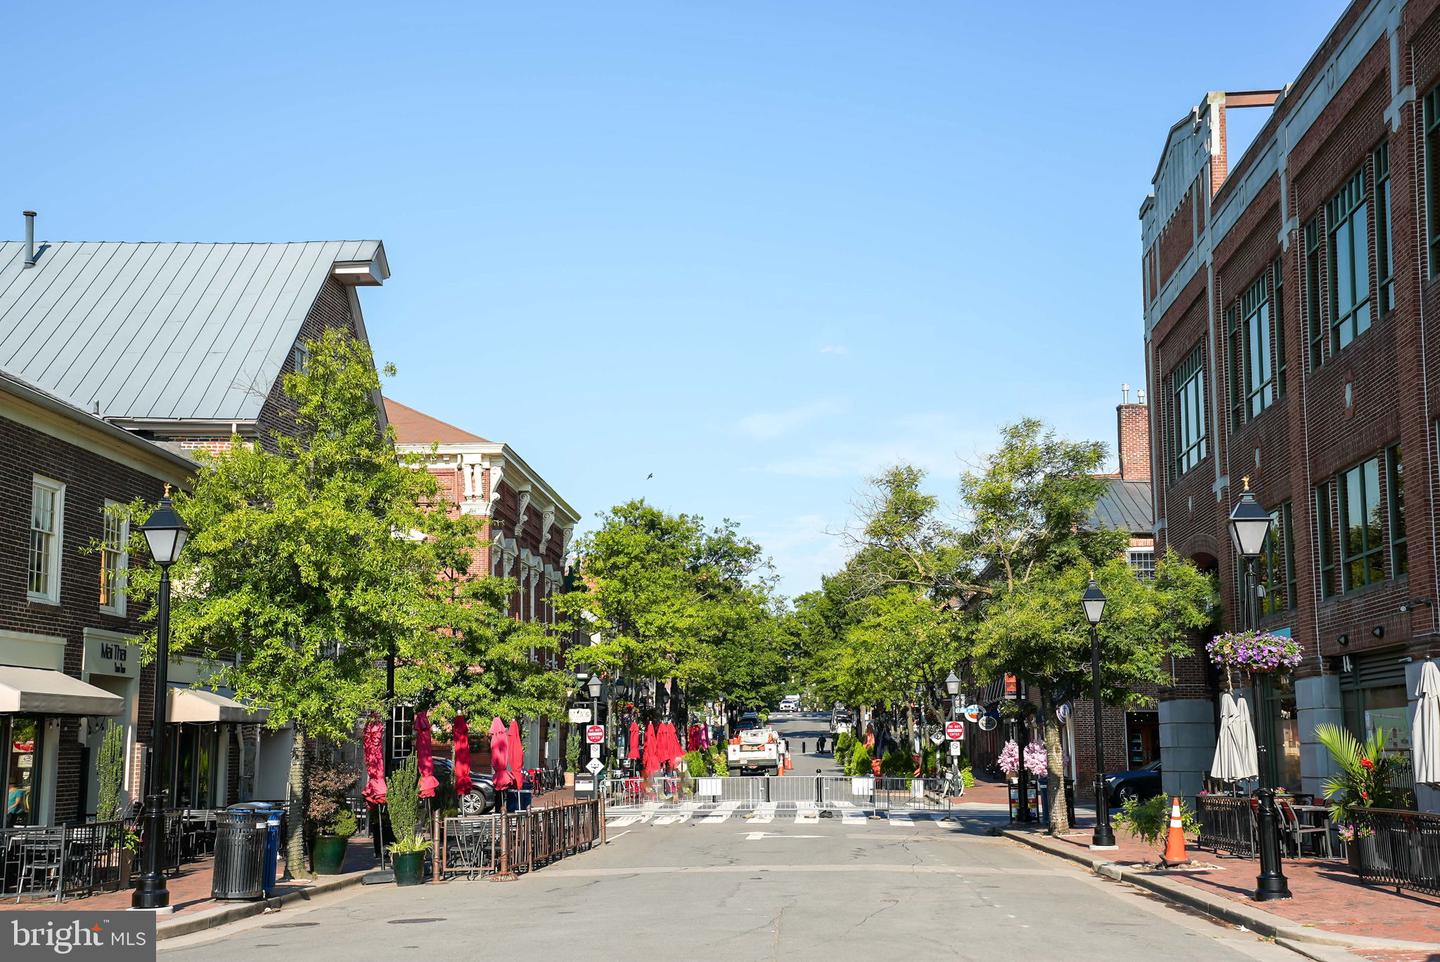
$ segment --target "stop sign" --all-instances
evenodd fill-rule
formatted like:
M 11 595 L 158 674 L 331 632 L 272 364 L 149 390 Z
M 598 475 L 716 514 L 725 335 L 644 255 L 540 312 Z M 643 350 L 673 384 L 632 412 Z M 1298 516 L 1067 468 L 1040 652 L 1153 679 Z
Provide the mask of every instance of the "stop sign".
M 586 740 L 587 744 L 597 745 L 603 743 L 605 730 L 602 725 L 593 724 L 587 726 L 585 732 Z
M 964 740 L 964 723 L 960 721 L 950 721 L 946 723 L 945 730 L 946 738 L 953 741 L 960 741 Z

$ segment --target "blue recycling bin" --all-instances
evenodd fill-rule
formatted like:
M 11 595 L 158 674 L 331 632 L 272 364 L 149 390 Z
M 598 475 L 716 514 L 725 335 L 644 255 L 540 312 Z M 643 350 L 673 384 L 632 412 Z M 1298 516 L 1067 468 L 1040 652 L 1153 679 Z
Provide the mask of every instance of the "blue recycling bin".
M 278 809 L 269 809 L 266 813 L 267 830 L 262 884 L 265 895 L 270 896 L 276 887 L 278 863 L 278 855 L 282 812 Z

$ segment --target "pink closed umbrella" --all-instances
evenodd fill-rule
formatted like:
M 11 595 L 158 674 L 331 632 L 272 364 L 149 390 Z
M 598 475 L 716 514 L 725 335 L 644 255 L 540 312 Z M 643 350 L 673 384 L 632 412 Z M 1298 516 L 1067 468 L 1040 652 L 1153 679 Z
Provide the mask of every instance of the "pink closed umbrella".
M 492 721 L 490 729 L 490 755 L 493 778 L 493 786 L 498 791 L 508 789 L 511 783 L 511 776 L 508 770 L 506 746 L 507 740 L 507 732 L 505 724 L 496 716 Z
M 383 745 L 384 737 L 384 724 L 376 714 L 372 712 L 363 732 L 363 751 L 367 775 L 367 781 L 362 793 L 363 797 L 368 804 L 377 806 L 386 802 L 387 796 L 387 787 L 384 774 Z
M 433 750 L 428 712 L 421 710 L 414 715 L 415 741 L 419 779 L 419 798 L 433 798 L 439 783 L 434 775 Z
M 653 723 L 647 723 L 645 735 L 642 762 L 642 773 L 647 777 L 655 772 L 660 766 L 658 755 L 657 734 Z
M 454 720 L 453 729 L 455 791 L 458 796 L 463 796 L 473 790 L 473 781 L 471 775 L 471 758 L 468 734 L 468 724 L 463 716 L 457 715 Z
M 524 789 L 524 752 L 518 720 L 512 720 L 510 724 L 506 748 L 508 762 L 512 772 L 512 787 L 518 789 Z
M 627 756 L 629 760 L 640 760 L 642 756 L 641 752 L 640 735 L 638 723 L 632 720 L 629 726 L 628 740 L 628 749 Z

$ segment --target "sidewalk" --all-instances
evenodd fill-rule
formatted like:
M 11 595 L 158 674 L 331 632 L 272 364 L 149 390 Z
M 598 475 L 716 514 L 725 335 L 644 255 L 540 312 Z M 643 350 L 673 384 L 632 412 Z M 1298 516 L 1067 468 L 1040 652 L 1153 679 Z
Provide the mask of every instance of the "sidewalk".
M 1038 830 L 1005 829 L 1004 836 L 1041 850 L 1087 865 L 1101 874 L 1145 888 L 1155 893 L 1284 942 L 1347 947 L 1351 953 L 1378 962 L 1411 962 L 1440 956 L 1440 899 L 1361 883 L 1340 860 L 1286 859 L 1282 865 L 1294 898 L 1257 904 L 1250 897 L 1259 868 L 1258 861 L 1189 848 L 1192 867 L 1166 871 L 1154 868 L 1159 852 L 1117 829 L 1118 851 L 1091 852 L 1089 828 L 1078 828 L 1058 839 Z

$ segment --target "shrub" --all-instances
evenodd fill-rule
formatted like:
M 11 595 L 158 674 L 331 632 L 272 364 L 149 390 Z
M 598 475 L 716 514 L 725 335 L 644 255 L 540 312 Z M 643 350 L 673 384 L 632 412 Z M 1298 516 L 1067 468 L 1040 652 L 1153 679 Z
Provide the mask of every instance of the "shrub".
M 346 808 L 345 795 L 357 780 L 357 773 L 348 765 L 330 760 L 333 752 L 328 746 L 316 745 L 311 748 L 305 769 L 306 799 L 306 815 L 310 823 L 317 831 L 327 831 L 341 811 Z
M 871 773 L 871 757 L 869 751 L 862 742 L 856 742 L 852 748 L 846 768 L 846 772 L 852 776 L 861 775 L 867 775 Z
M 329 828 L 329 834 L 348 839 L 356 834 L 358 827 L 356 817 L 352 811 L 347 808 L 342 810 L 331 822 Z
M 1128 799 L 1114 816 L 1115 823 L 1131 832 L 1149 845 L 1155 845 L 1168 830 L 1171 811 L 1171 799 L 1164 794 L 1143 801 Z M 1183 800 L 1181 806 L 1181 819 L 1184 830 L 1189 834 L 1199 830 L 1198 818 Z
M 975 779 L 971 767 L 963 767 L 961 771 L 962 784 L 967 791 L 974 787 Z
M 112 721 L 107 721 L 99 748 L 97 766 L 99 783 L 96 804 L 96 821 L 113 821 L 122 817 L 122 792 L 124 768 L 124 728 Z
M 725 776 L 729 775 L 726 747 L 724 743 L 712 744 L 709 750 L 710 760 L 710 769 L 716 776 Z
M 418 773 L 416 757 L 412 752 L 400 767 L 393 772 L 388 786 L 387 805 L 392 832 L 396 840 L 394 851 L 405 852 L 414 851 L 413 843 L 421 824 L 420 798 L 418 792 Z
M 911 755 L 896 748 L 892 747 L 882 756 L 881 771 L 882 776 L 889 778 L 905 778 L 913 775 L 914 763 Z
M 846 759 L 852 750 L 855 742 L 855 737 L 848 731 L 837 735 L 835 739 L 834 754 L 836 758 Z
M 710 770 L 706 754 L 700 751 L 692 751 L 685 753 L 684 760 L 688 774 L 694 777 L 703 777 L 708 775 Z

